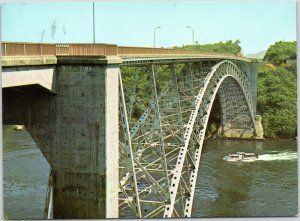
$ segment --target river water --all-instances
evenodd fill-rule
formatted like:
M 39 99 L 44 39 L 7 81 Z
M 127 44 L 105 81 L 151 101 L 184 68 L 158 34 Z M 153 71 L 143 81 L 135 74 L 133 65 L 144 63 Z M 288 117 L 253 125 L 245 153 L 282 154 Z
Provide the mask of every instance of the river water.
M 297 160 L 297 145 L 295 140 L 273 141 L 248 141 L 218 140 L 207 142 L 203 148 L 200 165 L 200 171 L 197 182 L 193 210 L 193 217 L 227 217 L 272 216 L 292 216 L 297 214 L 298 208 L 297 193 L 298 195 Z M 49 170 L 49 166 L 34 142 L 26 131 L 17 132 L 12 130 L 12 126 L 4 126 L 3 131 L 3 161 L 4 185 L 3 189 L 4 199 L 4 213 L 7 218 L 12 219 L 42 219 L 46 193 Z M 228 154 L 239 151 L 259 153 L 259 159 L 253 162 L 247 162 L 241 163 L 224 161 L 223 157 Z
M 11 126 L 3 126 L 3 192 L 4 198 L 3 202 L 4 206 L 4 215 L 9 219 L 42 219 L 44 210 L 49 170 L 49 165 L 27 131 L 14 131 Z
M 200 165 L 200 171 L 198 177 L 193 210 L 195 217 L 224 217 L 277 216 L 295 216 L 298 212 L 298 195 L 297 158 L 297 145 L 295 140 L 273 141 L 246 141 L 220 140 L 207 143 L 203 148 Z M 221 157 L 238 151 L 253 152 L 259 154 L 258 160 L 251 162 L 232 162 L 224 161 Z

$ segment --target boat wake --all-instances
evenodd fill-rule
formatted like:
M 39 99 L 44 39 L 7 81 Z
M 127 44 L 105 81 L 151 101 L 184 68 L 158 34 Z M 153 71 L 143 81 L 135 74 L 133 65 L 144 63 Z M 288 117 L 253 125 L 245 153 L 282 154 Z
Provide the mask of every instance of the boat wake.
M 258 157 L 247 157 L 243 158 L 237 156 L 240 156 L 236 154 L 229 154 L 229 155 L 224 157 L 223 160 L 231 162 L 245 162 L 264 161 L 279 161 L 296 160 L 298 159 L 298 155 L 297 152 L 287 152 L 271 151 L 273 152 L 263 154 L 259 154 Z M 240 153 L 239 151 L 238 153 Z
M 259 155 L 257 160 L 260 161 L 268 161 L 285 160 L 297 160 L 298 157 L 297 152 L 276 152 L 272 153 L 264 154 Z

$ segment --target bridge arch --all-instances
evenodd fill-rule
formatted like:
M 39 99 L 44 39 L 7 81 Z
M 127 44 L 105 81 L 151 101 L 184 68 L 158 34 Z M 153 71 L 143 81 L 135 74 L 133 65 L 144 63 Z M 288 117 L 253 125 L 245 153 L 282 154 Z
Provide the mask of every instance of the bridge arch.
M 255 133 L 255 123 L 253 107 L 251 96 L 249 92 L 250 83 L 247 77 L 241 73 L 237 66 L 233 63 L 225 60 L 215 65 L 212 71 L 208 76 L 211 85 L 204 86 L 204 90 L 211 90 L 210 93 L 213 90 L 214 95 L 212 101 L 214 101 L 215 97 L 219 93 L 220 104 L 221 108 L 221 122 L 223 129 L 225 128 L 252 129 L 252 133 Z M 201 102 L 207 102 L 203 95 L 204 101 Z
M 175 66 L 170 65 L 173 75 L 171 90 L 163 90 L 158 94 L 155 78 L 156 72 L 153 64 L 149 71 L 152 88 L 152 99 L 149 103 L 149 106 L 136 123 L 130 130 L 127 117 L 125 101 L 122 89 L 120 93 L 122 119 L 125 141 L 120 145 L 125 153 L 128 169 L 126 175 L 121 178 L 120 191 L 122 196 L 120 212 L 126 203 L 135 211 L 135 217 L 191 217 L 195 188 L 205 133 L 213 102 L 219 91 L 222 114 L 222 124 L 225 129 L 233 127 L 251 130 L 255 134 L 255 127 L 252 102 L 249 91 L 250 85 L 249 81 L 232 61 L 224 60 L 214 65 L 209 72 L 200 82 L 198 94 L 191 95 L 192 106 L 189 110 L 189 115 L 184 117 L 181 113 L 185 113 L 184 99 L 180 100 L 180 90 L 184 94 L 189 90 L 193 92 L 193 81 L 189 81 L 186 87 L 182 90 L 179 85 L 176 73 Z M 174 109 L 173 113 L 168 116 L 176 116 L 178 130 L 167 128 L 168 124 L 164 122 L 166 113 L 170 109 Z M 192 77 L 193 73 L 190 62 L 185 68 L 184 78 Z M 167 108 L 159 110 L 164 104 Z M 169 137 L 177 141 L 170 141 Z M 170 102 L 167 97 L 172 97 Z M 141 140 L 137 138 L 145 136 Z M 153 125 L 148 127 L 143 125 Z

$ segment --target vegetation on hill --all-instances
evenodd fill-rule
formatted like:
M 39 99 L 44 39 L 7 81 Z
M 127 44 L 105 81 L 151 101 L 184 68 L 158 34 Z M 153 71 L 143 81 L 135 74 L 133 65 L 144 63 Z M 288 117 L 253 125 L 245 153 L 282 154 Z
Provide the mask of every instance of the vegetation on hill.
M 284 63 L 286 63 L 287 60 L 292 60 L 296 59 L 296 41 L 292 42 L 288 42 L 280 41 L 278 42 L 277 42 L 273 45 L 270 46 L 265 55 L 263 60 L 277 65 Z
M 238 54 L 241 52 L 241 47 L 239 46 L 240 42 L 239 40 L 231 41 L 233 40 L 228 40 L 225 42 L 220 41 L 219 43 L 208 44 L 204 44 L 202 45 L 197 42 L 193 45 L 185 45 L 181 47 L 173 47 L 176 48 L 181 48 L 189 50 L 196 50 L 208 52 L 212 52 L 229 53 L 237 55 Z
M 297 129 L 297 78 L 296 63 L 292 64 L 285 64 L 287 59 L 296 59 L 296 46 L 295 42 L 278 42 L 270 46 L 264 58 L 264 62 L 269 62 L 272 64 L 261 64 L 259 68 L 258 85 L 257 112 L 262 115 L 262 121 L 264 129 L 265 137 L 270 138 L 282 138 L 295 137 Z

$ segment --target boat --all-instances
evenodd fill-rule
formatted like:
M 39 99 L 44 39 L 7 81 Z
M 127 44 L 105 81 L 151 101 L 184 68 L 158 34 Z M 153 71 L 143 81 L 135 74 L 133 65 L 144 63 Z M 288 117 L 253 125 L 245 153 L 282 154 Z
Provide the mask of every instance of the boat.
M 22 131 L 26 128 L 25 127 L 24 125 L 14 125 L 13 128 L 13 130 L 18 131 Z
M 224 157 L 223 159 L 227 161 L 253 161 L 257 159 L 258 159 L 258 155 L 254 153 L 238 152 L 237 152 L 233 154 L 229 154 L 229 155 Z

